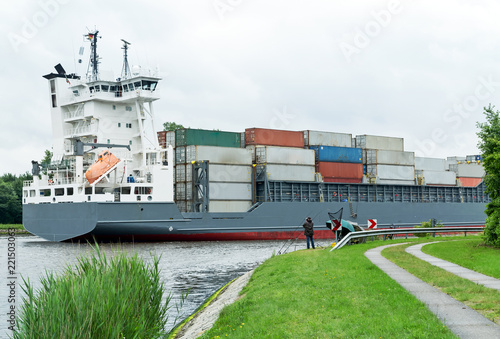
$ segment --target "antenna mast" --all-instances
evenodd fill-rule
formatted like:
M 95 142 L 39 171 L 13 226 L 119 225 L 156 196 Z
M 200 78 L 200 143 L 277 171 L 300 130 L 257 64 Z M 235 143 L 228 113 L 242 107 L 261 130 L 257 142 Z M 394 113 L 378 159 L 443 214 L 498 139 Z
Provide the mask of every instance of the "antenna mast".
M 130 67 L 129 67 L 127 55 L 128 47 L 131 44 L 123 39 L 120 40 L 124 43 L 123 44 L 122 48 L 124 51 L 124 58 L 122 71 L 121 76 L 122 79 L 126 79 L 129 77 L 130 73 Z
M 99 57 L 97 54 L 97 42 L 99 30 L 95 30 L 94 32 L 91 32 L 83 36 L 91 42 L 91 46 L 90 59 L 88 68 L 87 73 L 87 77 L 88 81 L 95 81 L 99 80 L 99 70 L 98 72 Z

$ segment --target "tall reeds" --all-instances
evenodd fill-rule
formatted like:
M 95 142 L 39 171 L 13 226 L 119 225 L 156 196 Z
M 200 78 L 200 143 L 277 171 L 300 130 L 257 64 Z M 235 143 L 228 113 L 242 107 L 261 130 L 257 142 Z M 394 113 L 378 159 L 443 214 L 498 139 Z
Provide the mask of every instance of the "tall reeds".
M 17 331 L 13 332 L 13 338 L 158 338 L 165 335 L 164 330 L 168 318 L 167 313 L 171 299 L 170 295 L 163 300 L 165 289 L 160 279 L 159 257 L 154 254 L 152 264 L 148 264 L 136 254 L 130 255 L 121 252 L 109 258 L 95 245 L 93 252 L 88 256 L 79 257 L 76 267 L 67 266 L 62 274 L 58 276 L 48 272 L 41 279 L 42 287 L 35 292 L 29 280 L 24 280 L 22 288 L 26 295 L 23 301 L 17 321 Z

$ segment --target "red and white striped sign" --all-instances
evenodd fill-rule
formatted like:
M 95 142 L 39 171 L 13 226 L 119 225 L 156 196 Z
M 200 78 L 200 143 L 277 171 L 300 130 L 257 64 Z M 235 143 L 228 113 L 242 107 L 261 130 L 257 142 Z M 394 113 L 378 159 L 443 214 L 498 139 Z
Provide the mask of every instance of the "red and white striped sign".
M 336 231 L 340 229 L 341 229 L 341 223 L 337 220 L 332 220 L 332 231 Z
M 377 219 L 368 219 L 368 229 L 376 229 L 377 227 Z

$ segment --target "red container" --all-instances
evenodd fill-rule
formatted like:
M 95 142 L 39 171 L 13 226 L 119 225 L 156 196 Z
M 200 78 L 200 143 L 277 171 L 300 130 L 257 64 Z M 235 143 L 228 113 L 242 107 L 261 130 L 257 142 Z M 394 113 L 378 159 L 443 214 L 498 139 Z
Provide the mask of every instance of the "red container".
M 362 179 L 354 178 L 339 178 L 325 177 L 323 178 L 324 182 L 339 183 L 361 183 L 362 181 Z
M 294 131 L 278 130 L 258 128 L 250 128 L 245 130 L 245 141 L 246 145 L 269 145 L 274 146 L 295 147 L 304 148 L 304 133 L 301 131 Z
M 461 186 L 466 187 L 475 187 L 480 184 L 483 180 L 482 178 L 461 177 L 457 177 L 458 180 L 460 180 Z
M 159 145 L 162 148 L 166 148 L 166 135 L 167 131 L 161 131 L 157 132 L 157 133 Z
M 355 180 L 361 180 L 363 177 L 363 164 L 351 163 L 327 162 L 316 162 L 316 171 L 320 173 L 325 178 L 349 178 Z

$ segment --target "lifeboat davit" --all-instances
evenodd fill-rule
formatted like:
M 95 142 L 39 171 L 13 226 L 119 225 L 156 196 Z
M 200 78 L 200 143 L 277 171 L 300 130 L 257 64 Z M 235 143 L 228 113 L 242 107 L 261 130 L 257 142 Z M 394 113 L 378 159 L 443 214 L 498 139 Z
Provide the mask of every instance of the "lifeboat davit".
M 118 164 L 121 161 L 116 157 L 108 150 L 107 150 L 100 153 L 98 159 L 85 173 L 86 178 L 90 184 L 91 184 L 99 178 Z

